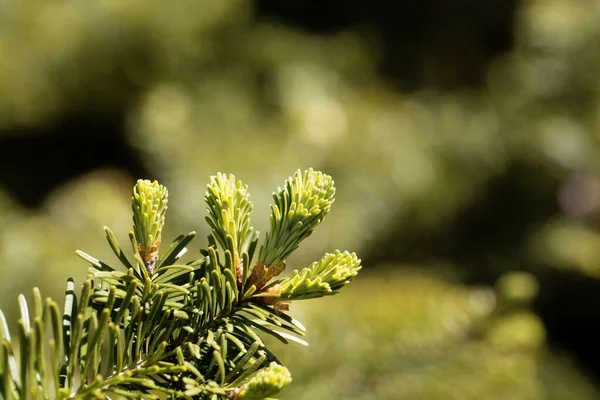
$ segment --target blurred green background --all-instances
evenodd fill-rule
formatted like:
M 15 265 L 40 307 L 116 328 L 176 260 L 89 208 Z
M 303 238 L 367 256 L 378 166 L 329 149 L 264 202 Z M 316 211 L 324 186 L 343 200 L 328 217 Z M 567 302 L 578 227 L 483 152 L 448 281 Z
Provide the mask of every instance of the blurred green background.
M 255 207 L 253 224 L 262 231 L 267 227 L 270 195 L 295 169 L 313 167 L 334 176 L 339 191 L 331 214 L 288 264 L 300 268 L 335 248 L 357 251 L 365 266 L 358 279 L 336 297 L 293 305 L 292 313 L 308 327 L 310 347 L 289 346 L 278 349 L 294 375 L 294 383 L 281 395 L 281 399 L 600 399 L 600 349 L 596 327 L 600 317 L 600 7 L 596 0 L 454 0 L 396 1 L 288 0 L 222 1 L 96 0 L 92 1 L 0 0 L 0 307 L 14 316 L 17 295 L 39 285 L 45 294 L 60 297 L 66 277 L 84 278 L 87 266 L 73 254 L 77 248 L 113 263 L 101 229 L 108 224 L 123 242 L 130 227 L 130 189 L 137 178 L 158 179 L 170 189 L 166 239 L 194 229 L 201 233 L 191 249 L 202 247 L 206 231 L 203 196 L 208 177 L 218 171 L 233 173 L 249 185 Z

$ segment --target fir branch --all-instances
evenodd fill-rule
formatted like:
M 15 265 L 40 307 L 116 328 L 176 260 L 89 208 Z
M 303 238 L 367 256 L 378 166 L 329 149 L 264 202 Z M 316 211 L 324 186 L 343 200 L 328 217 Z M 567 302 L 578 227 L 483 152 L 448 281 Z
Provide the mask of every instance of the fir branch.
M 4 316 L 0 311 L 0 399 L 69 398 L 76 399 L 121 397 L 134 399 L 177 398 L 256 400 L 271 396 L 291 381 L 289 372 L 265 345 L 257 332 L 268 334 L 286 343 L 290 340 L 303 343 L 304 327 L 284 312 L 281 301 L 316 297 L 334 293 L 354 277 L 360 268 L 360 262 L 354 254 L 335 252 L 299 272 L 295 271 L 289 277 L 271 282 L 283 269 L 285 259 L 326 215 L 333 201 L 333 181 L 324 174 L 309 170 L 295 175 L 277 195 L 271 218 L 272 226 L 255 267 L 250 265 L 258 237 L 249 224 L 252 207 L 245 186 L 231 175 L 220 174 L 212 178 L 205 198 L 209 208 L 208 222 L 213 230 L 208 247 L 201 250 L 203 257 L 184 264 L 177 264 L 194 236 L 193 232 L 176 238 L 164 254 L 158 254 L 166 208 L 167 190 L 156 182 L 138 181 L 133 191 L 134 231 L 129 233 L 136 262 L 130 262 L 111 231 L 105 227 L 105 236 L 121 265 L 113 267 L 81 251 L 76 253 L 90 264 L 89 275 L 77 296 L 73 280 L 68 280 L 62 317 L 57 304 L 49 298 L 43 301 L 38 289 L 34 290 L 32 314 L 24 297 L 19 297 L 20 318 L 17 340 L 20 350 L 16 353 Z

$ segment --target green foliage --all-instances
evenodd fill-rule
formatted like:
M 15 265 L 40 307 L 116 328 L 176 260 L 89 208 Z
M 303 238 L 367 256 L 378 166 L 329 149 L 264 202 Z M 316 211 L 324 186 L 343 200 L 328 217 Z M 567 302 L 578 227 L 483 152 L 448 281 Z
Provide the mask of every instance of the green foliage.
M 355 277 L 360 269 L 360 261 L 354 253 L 342 252 L 336 251 L 332 254 L 326 254 L 318 261 L 301 271 L 295 270 L 286 278 L 280 283 L 279 288 L 282 297 L 293 300 L 300 299 L 309 299 L 334 294 L 342 287 Z
M 288 370 L 284 367 L 273 362 L 269 367 L 264 368 L 253 377 L 237 391 L 233 394 L 232 398 L 235 400 L 260 400 L 277 393 L 285 386 L 291 382 L 291 376 Z
M 344 295 L 330 297 L 318 302 L 301 302 L 294 306 L 310 329 L 305 338 L 311 343 L 310 352 L 300 347 L 284 347 L 275 342 L 271 346 L 281 352 L 284 364 L 293 361 L 294 384 L 287 388 L 283 397 L 293 400 L 334 399 L 357 400 L 487 400 L 517 399 L 522 400 L 596 400 L 598 396 L 594 381 L 580 372 L 574 360 L 546 346 L 545 331 L 542 321 L 521 302 L 517 305 L 512 300 L 512 293 L 522 290 L 524 275 L 503 277 L 496 289 L 469 286 L 403 265 L 390 265 L 391 269 L 363 276 L 344 291 Z
M 273 194 L 274 203 L 271 208 L 271 223 L 270 230 L 266 235 L 265 244 L 260 248 L 259 261 L 269 266 L 281 265 L 293 251 L 297 249 L 302 240 L 310 236 L 314 229 L 328 213 L 332 204 L 335 191 L 332 179 L 327 175 L 309 169 L 303 172 L 299 171 L 287 180 L 283 189 L 279 188 L 277 192 Z
M 168 200 L 168 192 L 164 186 L 160 185 L 156 181 L 152 182 L 145 180 L 139 180 L 134 188 L 132 200 L 134 234 L 140 255 L 144 265 L 150 275 L 153 273 L 155 263 L 158 257 L 158 250 L 161 244 L 161 233 L 163 229 Z
M 167 204 L 167 190 L 156 182 L 138 181 L 132 193 L 134 230 L 130 234 L 134 261 L 127 257 L 110 229 L 105 228 L 106 239 L 122 265 L 115 268 L 81 251 L 76 253 L 91 265 L 80 294 L 76 294 L 73 280 L 68 280 L 62 316 L 56 302 L 49 298 L 43 300 L 39 290 L 34 289 L 32 316 L 24 296 L 19 296 L 20 316 L 17 339 L 11 337 L 4 314 L 0 313 L 1 344 L 0 359 L 0 399 L 69 398 L 123 398 L 140 399 L 177 398 L 259 400 L 273 395 L 291 382 L 291 375 L 256 332 L 265 333 L 285 343 L 304 335 L 304 326 L 282 311 L 288 307 L 279 302 L 331 294 L 350 281 L 360 269 L 360 262 L 354 254 L 336 252 L 287 278 L 271 281 L 282 269 L 265 267 L 264 260 L 282 262 L 323 219 L 333 200 L 333 182 L 330 177 L 310 169 L 296 174 L 276 198 L 282 200 L 272 208 L 277 229 L 272 231 L 261 251 L 263 260 L 252 264 L 259 235 L 248 225 L 252 208 L 246 187 L 232 175 L 219 174 L 211 178 L 205 198 L 209 213 L 207 220 L 212 229 L 207 248 L 201 250 L 202 258 L 185 263 L 179 262 L 195 232 L 178 236 L 165 251 L 160 251 L 162 231 Z
M 378 262 L 412 259 L 422 271 L 438 261 L 469 282 L 492 278 L 509 269 L 533 271 L 546 285 L 550 266 L 600 278 L 598 141 L 600 80 L 599 9 L 593 1 L 535 0 L 523 2 L 514 18 L 513 45 L 491 63 L 483 87 L 452 91 L 419 90 L 400 93 L 377 76 L 380 48 L 362 28 L 316 36 L 272 19 L 256 18 L 251 1 L 202 2 L 185 0 L 175 8 L 171 2 L 69 1 L 0 1 L 0 50 L 11 57 L 0 58 L 0 136 L 39 143 L 27 135 L 62 129 L 64 122 L 83 119 L 95 125 L 117 118 L 141 162 L 151 173 L 169 178 L 170 207 L 164 238 L 196 228 L 201 236 L 212 233 L 221 260 L 225 260 L 226 234 L 221 243 L 210 225 L 201 223 L 202 180 L 216 170 L 242 170 L 257 204 L 266 204 L 265 196 L 285 178 L 276 172 L 306 165 L 334 172 L 340 197 L 326 229 L 317 230 L 294 256 L 299 265 L 309 265 L 338 242 Z M 596 399 L 600 396 L 585 383 L 587 395 L 577 393 L 582 377 L 576 366 L 548 362 L 557 356 L 549 345 L 537 352 L 505 351 L 511 340 L 526 343 L 541 338 L 541 323 L 533 314 L 496 316 L 488 340 L 477 342 L 454 306 L 453 285 L 432 286 L 402 277 L 391 282 L 380 281 L 341 298 L 331 297 L 317 303 L 304 302 L 294 308 L 318 335 L 310 336 L 311 352 L 287 353 L 294 362 L 294 384 L 281 396 L 295 400 L 321 398 L 375 400 L 405 398 L 424 399 L 507 398 L 568 399 Z M 71 258 L 72 242 L 103 260 L 108 258 L 90 228 L 109 224 L 122 244 L 129 228 L 128 178 L 104 166 L 54 189 L 35 211 L 20 206 L 10 191 L 0 193 L 0 274 L 0 303 L 10 321 L 15 294 L 34 283 L 56 298 L 52 285 L 68 271 L 80 282 L 84 277 Z M 562 294 L 579 288 L 559 275 L 557 286 L 542 287 L 556 309 L 555 322 L 564 311 L 573 330 L 585 329 L 573 322 L 571 309 L 585 325 L 597 317 L 593 308 Z M 254 282 L 253 300 L 261 307 L 285 307 L 265 278 L 276 276 L 282 266 L 253 264 L 241 277 Z M 510 306 L 525 305 L 537 290 L 521 275 L 499 283 Z M 263 219 L 269 208 L 260 206 L 253 213 L 256 228 Z M 168 266 L 180 252 L 162 250 L 160 256 Z M 239 253 L 252 252 L 250 234 Z M 97 133 L 100 142 L 113 136 L 104 131 Z M 456 341 L 439 337 L 458 333 Z M 12 334 L 16 357 L 18 333 Z
M 212 235 L 224 251 L 228 250 L 236 257 L 249 250 L 250 244 L 257 238 L 252 235 L 253 229 L 250 225 L 250 216 L 253 208 L 247 188 L 241 181 L 236 181 L 234 175 L 227 175 L 219 173 L 211 179 L 205 199 L 208 205 L 209 216 L 206 220 L 212 229 Z M 231 243 L 227 243 L 230 236 Z

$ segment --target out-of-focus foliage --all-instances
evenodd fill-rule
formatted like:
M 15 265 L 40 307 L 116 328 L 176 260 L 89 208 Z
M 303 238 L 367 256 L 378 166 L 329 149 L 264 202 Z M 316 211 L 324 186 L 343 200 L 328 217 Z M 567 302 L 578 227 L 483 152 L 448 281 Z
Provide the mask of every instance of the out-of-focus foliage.
M 267 221 L 270 189 L 281 183 L 287 171 L 312 166 L 335 177 L 338 190 L 336 208 L 294 261 L 304 263 L 333 248 L 351 248 L 377 259 L 384 237 L 392 244 L 383 257 L 400 257 L 412 249 L 414 236 L 447 240 L 433 244 L 430 257 L 457 276 L 479 275 L 496 277 L 507 271 L 532 267 L 571 268 L 587 276 L 600 277 L 600 236 L 597 227 L 600 204 L 600 46 L 600 10 L 594 0 L 522 0 L 516 20 L 514 49 L 493 62 L 484 88 L 447 93 L 426 90 L 404 95 L 387 86 L 375 73 L 379 55 L 372 43 L 353 30 L 327 36 L 304 33 L 276 22 L 255 19 L 248 1 L 209 2 L 123 1 L 114 0 L 58 2 L 31 0 L 0 2 L 0 136 L 13 129 L 45 126 L 85 107 L 92 114 L 123 113 L 129 142 L 137 149 L 145 166 L 168 186 L 172 195 L 171 231 L 187 231 L 204 224 L 204 177 L 219 171 L 231 171 L 248 183 L 253 195 L 255 219 Z M 588 383 L 573 366 L 546 348 L 542 323 L 525 308 L 503 310 L 500 316 L 491 306 L 473 316 L 472 299 L 484 292 L 400 273 L 384 283 L 374 279 L 329 302 L 340 309 L 333 319 L 307 307 L 301 310 L 322 332 L 311 340 L 323 356 L 317 359 L 331 370 L 314 375 L 312 352 L 289 354 L 305 363 L 291 372 L 309 386 L 297 385 L 288 398 L 314 398 L 314 390 L 354 399 L 431 398 L 595 398 Z M 17 292 L 36 284 L 47 293 L 67 275 L 85 276 L 85 270 L 71 253 L 78 246 L 107 259 L 98 226 L 111 225 L 117 233 L 129 210 L 127 178 L 111 170 L 85 175 L 54 191 L 38 211 L 25 210 L 0 191 L 0 273 L 19 271 L 11 280 L 0 279 L 0 304 L 11 304 Z M 450 229 L 480 202 L 496 195 L 490 188 L 500 179 L 517 181 L 514 197 L 531 199 L 522 210 L 501 209 L 528 230 L 491 225 L 486 232 L 504 231 L 502 247 L 491 238 L 468 237 L 463 241 L 475 243 L 468 268 L 449 256 L 456 232 Z M 519 300 L 539 291 L 522 276 L 509 276 L 498 290 Z M 522 170 L 534 172 L 531 180 L 519 175 Z
M 328 300 L 327 309 L 334 312 L 334 319 L 320 308 L 307 305 L 300 310 L 312 332 L 307 338 L 311 341 L 311 348 L 285 348 L 283 360 L 294 360 L 292 371 L 296 386 L 286 389 L 284 398 L 298 400 L 320 398 L 336 398 L 370 400 L 455 399 L 459 400 L 492 399 L 596 399 L 597 393 L 589 380 L 574 373 L 572 363 L 566 358 L 548 352 L 545 346 L 545 332 L 541 321 L 532 313 L 521 307 L 508 311 L 514 304 L 512 299 L 490 289 L 466 287 L 438 280 L 409 270 L 359 280 L 345 295 Z M 519 282 L 510 278 L 512 290 L 519 290 Z M 320 372 L 315 374 L 314 366 L 319 364 Z
M 102 242 L 102 226 L 109 225 L 118 232 L 127 232 L 129 226 L 131 205 L 128 194 L 129 183 L 118 173 L 108 171 L 91 174 L 69 184 L 49 196 L 43 209 L 38 212 L 34 212 L 23 209 L 5 197 L 0 197 L 2 203 L 0 238 L 0 269 L 2 276 L 11 275 L 11 279 L 0 279 L 0 302 L 5 310 L 12 309 L 18 292 L 29 292 L 33 286 L 39 286 L 44 292 L 59 298 L 61 291 L 59 282 L 70 276 L 81 281 L 87 276 L 87 268 L 74 255 L 74 250 L 79 247 L 111 259 L 111 255 Z M 118 238 L 124 243 L 127 237 L 122 235 Z

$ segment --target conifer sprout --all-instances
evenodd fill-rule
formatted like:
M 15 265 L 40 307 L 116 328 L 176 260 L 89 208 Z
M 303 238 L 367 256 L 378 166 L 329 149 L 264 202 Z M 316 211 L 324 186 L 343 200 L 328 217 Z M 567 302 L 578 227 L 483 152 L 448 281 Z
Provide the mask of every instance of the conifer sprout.
M 250 198 L 247 185 L 243 185 L 241 181 L 236 181 L 235 176 L 220 173 L 212 177 L 205 197 L 208 207 L 209 216 L 205 217 L 212 229 L 212 233 L 223 250 L 228 250 L 237 256 L 243 252 L 248 250 L 249 243 L 247 239 L 252 237 L 253 228 L 250 225 L 250 217 L 253 207 Z M 232 245 L 230 249 L 228 242 L 230 236 Z
M 297 300 L 315 298 L 334 294 L 358 274 L 358 272 L 361 268 L 360 261 L 354 253 L 342 252 L 336 251 L 332 254 L 327 254 L 318 261 L 300 271 L 295 270 L 279 284 L 278 288 L 282 298 Z
M 16 337 L 11 337 L 4 314 L 0 313 L 0 399 L 156 399 L 261 400 L 274 395 L 291 382 L 290 374 L 258 334 L 268 334 L 287 344 L 290 340 L 303 343 L 304 327 L 285 312 L 290 301 L 318 297 L 335 293 L 359 273 L 360 262 L 354 253 L 336 251 L 286 278 L 275 278 L 283 269 L 286 259 L 323 219 L 333 203 L 334 185 L 329 176 L 311 169 L 296 172 L 276 194 L 271 217 L 271 229 L 257 259 L 253 261 L 259 234 L 249 225 L 252 206 L 246 186 L 232 175 L 218 174 L 210 179 L 205 198 L 208 208 L 207 221 L 211 228 L 207 247 L 200 250 L 201 258 L 184 263 L 179 260 L 196 233 L 178 236 L 166 250 L 161 251 L 161 238 L 167 206 L 167 189 L 156 182 L 139 180 L 132 191 L 133 230 L 130 234 L 134 261 L 124 252 L 110 229 L 105 227 L 106 239 L 121 265 L 116 268 L 81 251 L 76 253 L 90 264 L 89 274 L 78 295 L 73 279 L 68 279 L 62 315 L 57 303 L 48 297 L 44 301 L 38 289 L 34 289 L 31 311 L 24 296 L 19 296 L 20 317 Z
M 277 192 L 273 194 L 274 203 L 271 207 L 271 223 L 270 230 L 267 234 L 265 242 L 260 251 L 259 260 L 267 266 L 275 266 L 285 262 L 286 258 L 297 248 L 302 241 L 307 238 L 328 213 L 334 200 L 335 188 L 331 177 L 321 172 L 308 169 L 303 172 L 299 170 L 285 182 L 284 188 L 279 188 Z
M 164 223 L 168 200 L 168 193 L 167 189 L 156 181 L 152 182 L 148 180 L 138 180 L 134 188 L 132 200 L 133 218 L 133 227 L 139 253 L 149 274 L 152 275 L 155 264 L 158 258 L 158 253 L 161 243 L 161 234 Z
M 233 393 L 232 400 L 259 400 L 264 399 L 279 392 L 282 388 L 291 382 L 291 376 L 287 368 L 284 367 L 275 363 L 271 363 L 268 367 L 264 368 L 253 377 L 237 391 Z

